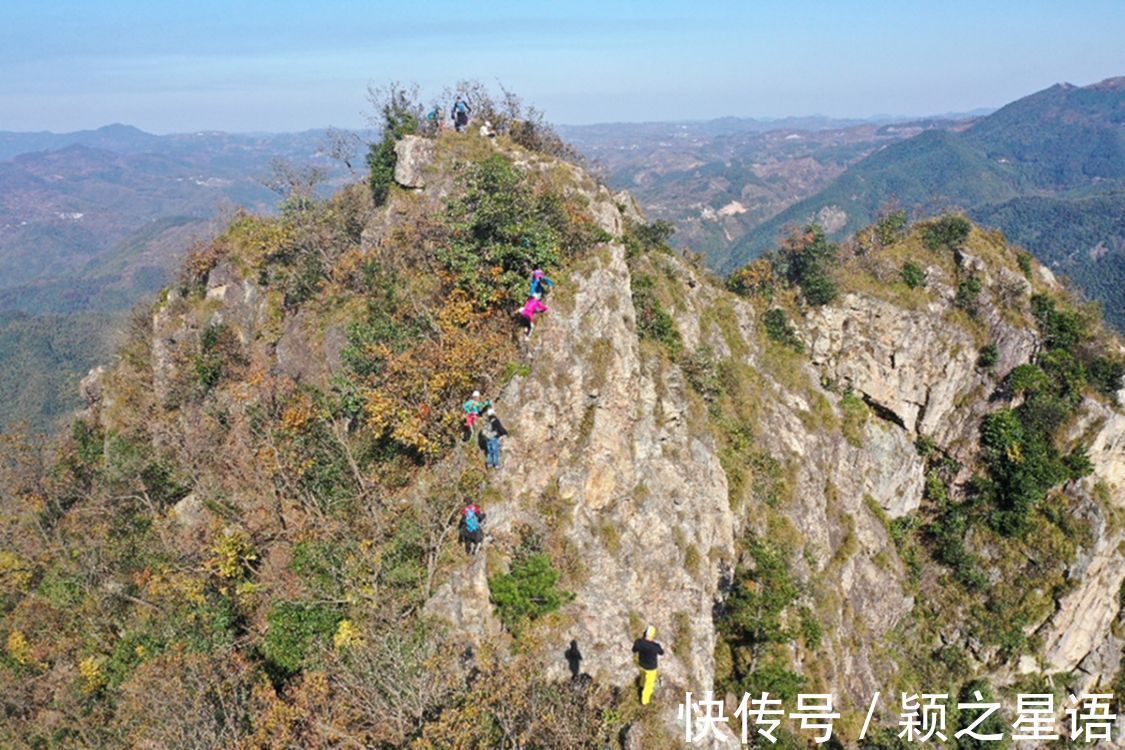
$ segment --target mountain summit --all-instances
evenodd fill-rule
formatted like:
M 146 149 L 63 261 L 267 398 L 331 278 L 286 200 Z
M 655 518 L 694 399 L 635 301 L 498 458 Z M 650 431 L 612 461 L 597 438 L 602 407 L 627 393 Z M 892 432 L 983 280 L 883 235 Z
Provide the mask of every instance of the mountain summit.
M 614 194 L 522 129 L 518 139 L 461 134 L 388 136 L 371 150 L 372 179 L 323 201 L 295 189 L 277 218 L 238 215 L 222 235 L 188 259 L 180 282 L 134 323 L 116 360 L 83 381 L 89 406 L 45 461 L 28 447 L 4 461 L 0 517 L 0 611 L 7 649 L 0 667 L 4 745 L 155 747 L 661 748 L 678 743 L 677 702 L 713 689 L 733 713 L 741 694 L 768 691 L 791 707 L 797 692 L 834 693 L 840 742 L 853 746 L 873 692 L 1009 693 L 1055 674 L 1075 693 L 1121 681 L 1122 485 L 1125 480 L 1120 343 L 1065 295 L 1051 274 L 994 233 L 953 215 L 907 228 L 904 217 L 883 222 L 845 249 L 814 229 L 791 238 L 780 255 L 743 268 L 725 284 L 668 249 L 663 226 L 647 224 L 627 194 Z M 631 646 L 649 624 L 664 648 L 654 703 L 639 705 Z M 507 427 L 499 469 L 490 469 L 464 415 L 486 398 Z M 556 282 L 529 335 L 514 316 L 537 266 Z M 476 556 L 456 542 L 464 504 L 483 509 L 485 542 Z M 880 705 L 872 733 L 888 743 L 897 731 L 898 706 Z M 789 724 L 780 730 L 793 747 L 805 738 Z M 719 746 L 741 745 L 720 731 Z

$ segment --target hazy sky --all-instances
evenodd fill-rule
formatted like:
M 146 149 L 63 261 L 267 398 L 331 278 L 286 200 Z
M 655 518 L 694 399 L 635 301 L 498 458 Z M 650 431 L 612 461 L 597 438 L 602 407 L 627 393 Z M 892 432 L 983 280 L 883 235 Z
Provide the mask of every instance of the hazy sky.
M 326 126 L 362 126 L 368 82 L 415 81 L 431 93 L 460 78 L 500 81 L 546 111 L 549 120 L 566 123 L 736 116 L 927 114 L 996 106 L 1060 81 L 1083 85 L 1125 73 L 1125 0 L 946 0 L 925 2 L 844 0 L 765 2 L 558 0 L 550 3 L 321 0 L 315 3 L 284 0 L 5 0 L 0 19 L 0 130 L 72 130 L 123 121 L 157 133 L 204 129 L 281 131 Z

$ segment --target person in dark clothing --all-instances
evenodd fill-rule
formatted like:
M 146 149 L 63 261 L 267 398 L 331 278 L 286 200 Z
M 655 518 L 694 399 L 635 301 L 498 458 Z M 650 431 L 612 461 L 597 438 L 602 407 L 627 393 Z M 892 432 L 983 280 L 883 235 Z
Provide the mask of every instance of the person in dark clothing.
M 452 108 L 451 113 L 456 132 L 463 132 L 468 124 L 471 109 L 462 97 L 458 97 L 455 102 Z
M 576 640 L 571 640 L 569 648 L 563 653 L 566 659 L 573 679 L 577 680 L 581 673 L 580 665 L 583 657 L 580 651 Z
M 500 469 L 501 438 L 507 436 L 508 432 L 504 427 L 492 408 L 488 408 L 486 412 L 486 418 L 480 432 L 481 439 L 486 451 L 486 468 Z
M 650 624 L 646 629 L 643 636 L 635 641 L 632 648 L 633 653 L 638 654 L 638 661 L 642 675 L 642 683 L 641 702 L 643 706 L 649 704 L 654 691 L 658 668 L 658 657 L 664 654 L 661 644 L 654 640 L 656 629 Z

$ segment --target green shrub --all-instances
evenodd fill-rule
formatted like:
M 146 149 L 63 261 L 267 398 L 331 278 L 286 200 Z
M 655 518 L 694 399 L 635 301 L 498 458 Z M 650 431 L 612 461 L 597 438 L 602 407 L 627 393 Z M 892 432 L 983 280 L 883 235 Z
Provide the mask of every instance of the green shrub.
M 1061 349 L 1051 349 L 1040 353 L 1037 361 L 1052 389 L 1056 395 L 1076 405 L 1080 402 L 1087 383 L 1087 371 L 1082 362 L 1071 352 Z
M 197 599 L 175 601 L 149 619 L 143 619 L 126 628 L 114 643 L 105 665 L 105 672 L 109 686 L 115 687 L 125 681 L 136 667 L 159 654 L 174 650 L 203 653 L 213 653 L 229 649 L 233 644 L 239 618 L 235 606 L 228 597 L 213 590 L 207 590 Z
M 989 343 L 979 350 L 977 362 L 977 366 L 985 370 L 991 370 L 996 364 L 998 360 L 998 351 L 997 346 L 993 343 Z
M 921 235 L 923 243 L 929 250 L 938 250 L 943 248 L 953 250 L 963 245 L 969 235 L 972 226 L 970 221 L 963 216 L 955 215 L 947 215 L 927 223 L 922 228 Z
M 771 698 L 779 698 L 785 701 L 791 701 L 795 699 L 805 686 L 806 680 L 803 676 L 790 670 L 782 659 L 776 657 L 767 659 L 744 679 L 742 683 L 742 692 L 757 696 L 767 691 Z
M 969 276 L 958 283 L 954 304 L 974 317 L 979 313 L 979 295 L 982 290 L 982 284 L 979 278 L 975 276 Z
M 1032 275 L 1032 258 L 1031 254 L 1025 251 L 1019 251 L 1017 254 L 1017 264 L 1024 276 L 1030 280 Z
M 746 550 L 752 565 L 737 570 L 731 585 L 731 592 L 723 603 L 716 622 L 723 651 L 732 654 L 729 676 L 722 680 L 724 689 L 757 694 L 764 690 L 790 698 L 804 683 L 804 678 L 788 669 L 783 657 L 784 645 L 802 638 L 809 649 L 817 648 L 823 634 L 819 623 L 808 608 L 795 606 L 801 592 L 791 573 L 785 551 L 773 542 L 751 537 Z
M 888 532 L 896 547 L 900 549 L 909 541 L 919 526 L 920 522 L 917 516 L 910 515 L 899 517 L 891 520 L 889 525 Z
M 501 383 L 506 384 L 516 377 L 526 377 L 530 376 L 532 369 L 530 364 L 521 362 L 510 362 L 505 365 L 504 373 L 501 377 Z
M 752 434 L 734 444 L 739 447 L 738 455 L 745 457 L 745 462 L 751 473 L 752 479 L 752 494 L 755 501 L 774 507 L 780 507 L 791 495 L 792 490 L 785 465 L 766 451 L 753 448 L 754 442 Z
M 838 295 L 838 287 L 831 275 L 831 269 L 837 264 L 839 247 L 834 243 L 828 242 L 821 227 L 812 223 L 801 232 L 790 236 L 783 245 L 781 257 L 787 279 L 801 289 L 806 300 L 810 305 L 817 306 L 831 303 Z
M 379 575 L 380 584 L 395 592 L 405 600 L 414 601 L 420 596 L 426 577 L 426 558 L 428 551 L 424 529 L 415 512 L 400 516 L 396 522 L 392 536 L 384 543 L 382 564 Z
M 640 337 L 656 341 L 667 347 L 674 356 L 678 356 L 682 349 L 682 338 L 671 316 L 662 306 L 657 295 L 655 278 L 646 274 L 637 274 L 632 277 L 632 297 L 637 316 L 637 326 Z
M 260 647 L 262 655 L 276 676 L 283 678 L 300 672 L 313 652 L 317 644 L 331 637 L 337 626 L 341 615 L 334 608 L 324 604 L 305 602 L 282 602 L 274 603 L 267 618 L 268 628 Z
M 992 525 L 1000 532 L 1009 536 L 1027 531 L 1031 513 L 1044 500 L 1049 489 L 1067 478 L 1070 474 L 1053 444 L 1051 437 L 1057 416 L 1024 424 L 1029 415 L 1028 403 L 1041 400 L 1038 395 L 1030 397 L 1018 410 L 1003 409 L 986 416 L 981 425 L 982 457 L 989 473 L 989 480 L 977 483 L 978 494 L 997 508 L 992 517 Z
M 378 143 L 371 145 L 367 158 L 367 162 L 369 169 L 369 183 L 374 203 L 379 206 L 385 203 L 394 179 L 394 173 L 397 160 L 394 147 L 396 140 L 390 132 L 386 132 Z
M 643 253 L 657 251 L 671 253 L 668 242 L 676 230 L 673 223 L 661 220 L 647 224 L 630 224 L 626 229 L 623 242 L 626 248 L 627 256 L 631 258 Z
M 924 459 L 928 459 L 932 456 L 936 456 L 940 453 L 940 449 L 934 439 L 925 435 L 919 435 L 915 442 L 915 446 L 917 454 Z
M 1037 294 L 1032 297 L 1032 310 L 1043 338 L 1044 347 L 1048 349 L 1059 348 L 1068 350 L 1085 341 L 1090 337 L 1093 322 L 1088 315 L 1074 309 L 1061 309 L 1053 298 L 1043 294 Z
M 784 552 L 771 542 L 759 539 L 751 539 L 747 551 L 754 568 L 740 570 L 736 574 L 731 593 L 724 603 L 719 629 L 733 642 L 740 645 L 750 645 L 789 642 L 796 634 L 789 628 L 786 611 L 798 598 L 800 591 L 791 574 Z
M 902 265 L 901 274 L 901 278 L 908 287 L 912 289 L 918 288 L 924 285 L 925 279 L 925 272 L 923 268 L 912 261 L 908 261 Z
M 1087 376 L 1090 384 L 1105 395 L 1116 397 L 1116 392 L 1124 386 L 1122 382 L 1125 377 L 1125 358 L 1116 354 L 1095 356 L 1087 365 Z
M 501 621 L 513 635 L 518 635 L 529 623 L 557 609 L 574 595 L 557 589 L 560 574 L 552 565 L 549 557 L 542 553 L 535 553 L 519 558 L 513 562 L 509 573 L 490 577 L 489 582 L 492 600 Z
M 795 329 L 790 324 L 785 310 L 780 308 L 773 308 L 763 313 L 763 322 L 767 335 L 771 340 L 790 347 L 799 352 L 804 352 L 804 346 L 797 336 Z
M 503 156 L 495 154 L 480 162 L 471 164 L 464 174 L 465 194 L 450 205 L 447 216 L 452 241 L 438 252 L 439 259 L 453 275 L 457 283 L 481 307 L 524 300 L 528 275 L 534 268 L 557 266 L 561 260 L 562 232 L 570 220 L 566 211 L 559 207 L 559 197 L 551 193 L 535 193 L 525 175 Z M 584 241 L 596 241 L 595 235 L 588 235 Z M 574 252 L 583 248 L 567 247 L 567 251 Z
M 343 555 L 340 545 L 332 542 L 317 540 L 304 540 L 294 546 L 289 568 L 301 577 L 312 592 L 330 598 L 335 598 L 340 594 L 341 582 L 339 576 L 344 564 Z
M 904 237 L 906 232 L 907 220 L 906 212 L 902 210 L 895 210 L 884 217 L 875 225 L 875 235 L 878 242 L 881 246 L 891 245 Z
M 82 419 L 76 419 L 73 423 L 71 429 L 71 435 L 75 445 L 78 460 L 83 466 L 92 468 L 101 464 L 104 451 L 105 434 L 99 425 Z
M 1033 296 L 1032 307 L 1045 346 L 1034 362 L 1017 366 L 1005 379 L 1004 386 L 1009 397 L 1023 399 L 1015 408 L 1002 409 L 986 416 L 981 425 L 981 456 L 988 475 L 973 482 L 974 493 L 991 509 L 988 519 L 994 529 L 1004 535 L 1022 535 L 1031 528 L 1033 515 L 1043 504 L 1052 488 L 1067 480 L 1088 475 L 1093 469 L 1081 445 L 1066 456 L 1060 455 L 1058 438 L 1078 406 L 1089 383 L 1090 372 L 1102 367 L 1097 353 L 1088 346 L 1096 321 L 1086 312 L 1061 307 L 1056 300 L 1042 294 Z
M 808 649 L 815 650 L 819 648 L 822 642 L 823 636 L 823 628 L 810 607 L 800 607 L 799 615 L 800 619 L 800 630 L 802 639 Z
M 320 252 L 310 249 L 297 254 L 284 276 L 281 285 L 283 289 L 284 299 L 283 303 L 286 308 L 292 309 L 313 298 L 321 288 L 322 282 L 326 277 L 325 264 Z
M 951 568 L 955 578 L 967 588 L 976 591 L 985 590 L 989 581 L 981 569 L 981 560 L 967 548 L 965 541 L 971 526 L 970 508 L 945 499 L 938 506 L 937 518 L 930 524 L 927 531 L 933 544 L 932 548 L 936 559 Z M 943 482 L 939 491 L 942 496 L 948 497 L 948 491 Z M 927 491 L 932 492 L 937 489 L 927 481 Z
M 361 377 L 367 377 L 380 374 L 385 366 L 385 353 L 401 353 L 423 338 L 428 331 L 426 324 L 407 317 L 403 319 L 389 313 L 390 304 L 371 304 L 366 320 L 352 321 L 347 328 L 347 343 L 341 352 L 341 362 L 353 373 Z
M 211 323 L 203 330 L 199 338 L 198 351 L 192 363 L 197 386 L 204 393 L 210 392 L 222 379 L 231 366 L 241 363 L 241 350 L 236 336 L 225 323 Z
M 981 735 L 1000 735 L 1001 739 L 997 741 L 978 740 L 968 736 L 952 739 L 950 746 L 954 750 L 1007 750 L 1011 745 L 1009 728 L 1001 712 L 993 712 L 978 725 L 976 732 Z M 963 685 L 957 694 L 957 703 L 962 704 L 999 702 L 991 684 L 984 680 L 974 680 Z M 955 727 L 964 727 L 972 725 L 984 711 L 980 710 L 965 710 L 954 708 L 949 717 L 949 725 Z

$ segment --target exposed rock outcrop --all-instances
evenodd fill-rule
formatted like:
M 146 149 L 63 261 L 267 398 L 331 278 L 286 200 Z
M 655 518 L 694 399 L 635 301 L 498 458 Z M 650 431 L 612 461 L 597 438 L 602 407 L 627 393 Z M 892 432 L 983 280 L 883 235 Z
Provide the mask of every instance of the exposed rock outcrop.
M 408 135 L 397 142 L 395 146 L 396 160 L 394 174 L 395 182 L 404 187 L 418 189 L 426 187 L 426 178 L 425 171 L 432 162 L 434 157 L 434 140 L 418 136 Z

